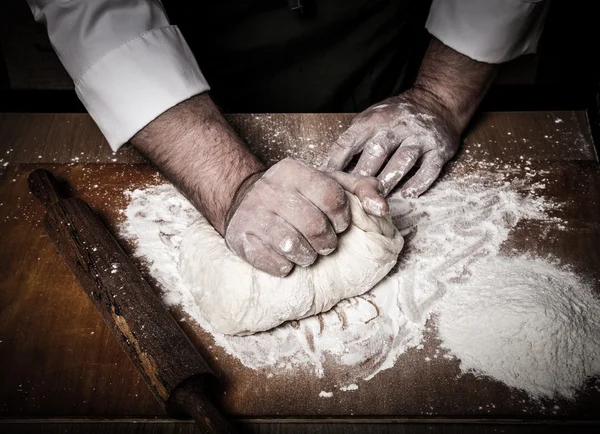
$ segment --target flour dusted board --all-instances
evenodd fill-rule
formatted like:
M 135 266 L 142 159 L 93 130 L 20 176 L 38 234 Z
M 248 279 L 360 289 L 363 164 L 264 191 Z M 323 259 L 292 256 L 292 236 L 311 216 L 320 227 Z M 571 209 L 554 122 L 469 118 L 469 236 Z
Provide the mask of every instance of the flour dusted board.
M 478 114 L 472 123 L 463 144 L 462 153 L 480 159 L 509 161 L 520 156 L 547 161 L 597 160 L 584 111 L 553 111 L 549 112 L 491 112 Z M 148 161 L 130 146 L 126 145 L 114 154 L 88 114 L 12 113 L 0 113 L 0 163 L 9 162 L 13 164 L 28 163 L 143 163 Z M 326 155 L 327 148 L 351 122 L 353 114 L 328 113 L 312 114 L 234 114 L 225 116 L 255 152 L 269 163 L 291 155 L 317 160 Z
M 62 417 L 117 418 L 127 416 L 164 417 L 151 394 L 51 246 L 38 225 L 42 210 L 28 195 L 24 179 L 30 167 L 7 167 L 0 181 L 0 379 L 0 417 Z M 302 373 L 269 383 L 216 351 L 212 363 L 227 387 L 226 403 L 232 411 L 252 416 L 267 414 L 272 416 L 332 414 L 351 418 L 355 413 L 396 417 L 433 415 L 518 418 L 548 416 L 524 411 L 520 396 L 512 396 L 505 388 L 468 377 L 456 382 L 457 367 L 421 364 L 422 354 L 410 354 L 368 388 L 340 393 L 337 398 L 326 399 L 315 396 L 327 385 L 309 383 Z M 541 161 L 586 161 L 590 163 L 551 166 L 558 182 L 549 193 L 560 199 L 574 201 L 563 211 L 575 226 L 572 237 L 558 240 L 550 233 L 550 242 L 521 239 L 515 241 L 569 260 L 578 260 L 580 271 L 598 269 L 598 220 L 598 207 L 588 207 L 599 196 L 597 166 L 584 111 L 488 113 L 480 114 L 467 135 L 460 159 L 468 155 L 476 159 L 499 161 L 509 165 L 521 158 L 538 160 L 536 168 L 549 167 Z M 139 163 L 145 160 L 130 147 L 113 155 L 94 123 L 86 114 L 0 114 L 0 163 Z M 288 154 L 322 157 L 329 143 L 349 124 L 352 114 L 230 115 L 230 120 L 249 144 L 269 161 Z M 102 214 L 112 231 L 126 202 L 122 190 L 160 182 L 153 169 L 144 166 L 114 165 L 65 166 L 61 164 L 51 169 L 73 182 L 76 192 Z M 576 405 L 561 406 L 557 417 L 598 419 L 597 393 L 583 397 Z M 493 401 L 507 404 L 490 414 L 484 405 L 480 411 L 477 403 Z M 190 336 L 196 331 L 191 323 L 181 323 Z M 522 227 L 520 234 L 539 231 L 536 227 Z M 195 341 L 201 345 L 205 339 L 200 335 Z
M 0 382 L 5 386 L 0 393 L 0 413 L 3 417 L 40 416 L 161 416 L 160 410 L 136 373 L 48 242 L 38 223 L 42 212 L 25 189 L 26 174 L 36 166 L 7 167 L 0 188 L 0 221 L 3 227 L 0 273 L 4 288 L 0 293 L 1 322 Z M 319 379 L 301 369 L 267 379 L 267 373 L 249 370 L 211 343 L 210 338 L 189 321 L 180 323 L 224 382 L 226 393 L 220 398 L 230 413 L 251 417 L 319 416 L 392 416 L 500 417 L 517 418 L 525 417 L 595 419 L 600 409 L 600 395 L 593 381 L 577 402 L 535 403 L 524 394 L 494 382 L 469 375 L 459 376 L 458 363 L 435 357 L 435 334 L 430 334 L 424 349 L 407 352 L 392 369 L 380 373 L 372 380 L 358 383 L 358 390 L 338 391 L 327 378 Z M 529 170 L 549 170 L 546 194 L 567 205 L 557 213 L 567 221 L 568 231 L 556 231 L 532 224 L 519 226 L 506 246 L 553 255 L 598 279 L 600 259 L 600 208 L 597 201 L 600 194 L 600 175 L 596 162 L 531 162 Z M 84 199 L 105 218 L 113 231 L 125 204 L 124 190 L 162 182 L 153 169 L 143 166 L 104 165 L 50 167 L 58 176 L 69 179 L 75 188 L 74 194 Z M 525 176 L 524 164 L 514 163 L 520 167 L 513 176 Z M 332 398 L 318 397 L 321 391 L 334 391 Z M 469 165 L 460 165 L 453 171 L 469 171 Z M 424 357 L 431 357 L 433 362 L 423 363 Z

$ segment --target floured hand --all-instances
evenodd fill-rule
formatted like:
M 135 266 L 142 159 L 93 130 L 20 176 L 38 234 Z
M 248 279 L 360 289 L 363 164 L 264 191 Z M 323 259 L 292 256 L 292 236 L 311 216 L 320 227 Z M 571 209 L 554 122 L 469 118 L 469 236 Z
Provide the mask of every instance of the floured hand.
M 420 162 L 420 169 L 402 186 L 402 196 L 416 197 L 426 191 L 437 178 L 444 164 L 455 154 L 459 147 L 460 131 L 452 114 L 428 92 L 416 89 L 412 89 L 399 96 L 392 97 L 369 108 L 355 117 L 350 126 L 339 138 L 330 150 L 326 164 L 329 169 L 343 170 L 355 154 L 362 153 L 360 158 L 352 173 L 364 176 L 378 176 L 380 191 L 387 196 L 414 165 Z
M 296 160 L 286 158 L 264 172 L 253 175 L 244 182 L 237 192 L 227 218 L 225 237 L 228 246 L 232 251 L 255 267 L 275 276 L 285 276 L 293 269 L 294 265 L 307 266 L 312 264 L 318 256 L 330 254 L 337 247 L 337 235 L 347 229 L 350 223 L 350 209 L 344 190 L 349 191 L 357 196 L 366 211 L 375 215 L 385 215 L 388 210 L 387 201 L 377 192 L 377 179 L 336 172 L 324 173 Z

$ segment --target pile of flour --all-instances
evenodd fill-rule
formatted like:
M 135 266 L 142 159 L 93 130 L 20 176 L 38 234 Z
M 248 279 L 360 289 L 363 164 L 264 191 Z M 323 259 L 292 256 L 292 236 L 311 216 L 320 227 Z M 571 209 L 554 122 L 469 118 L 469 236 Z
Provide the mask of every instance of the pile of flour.
M 390 198 L 392 219 L 405 237 L 406 246 L 393 272 L 369 293 L 340 303 L 328 312 L 307 319 L 287 323 L 271 331 L 243 337 L 221 335 L 211 330 L 177 272 L 177 264 L 182 233 L 199 216 L 190 203 L 169 183 L 128 192 L 130 199 L 121 228 L 122 235 L 136 242 L 135 254 L 144 261 L 150 273 L 163 289 L 167 305 L 181 305 L 187 314 L 214 337 L 214 342 L 249 368 L 266 371 L 269 377 L 299 367 L 310 369 L 318 376 L 326 376 L 330 370 L 343 368 L 346 384 L 368 379 L 389 368 L 410 348 L 421 347 L 428 320 L 436 322 L 442 347 L 448 351 L 446 356 L 460 359 L 462 371 L 488 376 L 528 392 L 535 397 L 563 396 L 571 399 L 587 378 L 600 374 L 600 305 L 590 286 L 562 266 L 548 259 L 526 257 L 513 252 L 501 252 L 502 245 L 520 222 L 534 221 L 551 229 L 563 228 L 560 220 L 548 216 L 557 206 L 538 194 L 545 184 L 532 182 L 529 175 L 509 182 L 501 171 L 492 175 L 484 170 L 461 178 L 441 181 L 420 199 L 405 200 L 396 195 Z

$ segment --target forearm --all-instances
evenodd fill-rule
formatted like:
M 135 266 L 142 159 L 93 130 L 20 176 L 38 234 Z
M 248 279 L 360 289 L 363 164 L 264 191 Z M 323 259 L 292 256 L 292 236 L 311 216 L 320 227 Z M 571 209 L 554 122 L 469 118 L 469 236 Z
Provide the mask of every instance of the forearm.
M 498 65 L 476 61 L 460 53 L 445 45 L 433 36 L 431 42 L 423 60 L 413 88 L 427 94 L 441 104 L 454 119 L 460 133 L 465 129 L 476 109 L 488 90 L 498 71 Z
M 264 165 L 250 151 L 222 116 L 218 109 L 206 93 L 191 98 L 173 107 L 154 120 L 141 130 L 131 139 L 131 143 L 151 160 L 188 198 L 211 223 L 219 233 L 224 234 L 226 216 L 236 191 L 242 182 L 250 175 L 264 169 Z

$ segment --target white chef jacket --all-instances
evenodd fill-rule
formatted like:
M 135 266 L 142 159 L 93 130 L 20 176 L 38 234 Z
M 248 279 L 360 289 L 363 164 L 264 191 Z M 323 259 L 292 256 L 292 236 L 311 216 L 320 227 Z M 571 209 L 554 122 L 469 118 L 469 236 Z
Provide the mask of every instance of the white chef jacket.
M 74 82 L 76 93 L 115 151 L 152 120 L 173 106 L 193 96 L 209 90 L 209 86 L 178 27 L 170 24 L 160 0 L 27 0 L 36 20 L 46 24 L 50 40 L 61 61 Z M 430 33 L 455 50 L 476 60 L 491 63 L 505 62 L 526 53 L 534 52 L 541 33 L 547 0 L 433 0 L 426 25 Z

